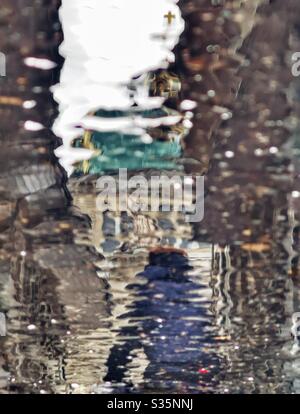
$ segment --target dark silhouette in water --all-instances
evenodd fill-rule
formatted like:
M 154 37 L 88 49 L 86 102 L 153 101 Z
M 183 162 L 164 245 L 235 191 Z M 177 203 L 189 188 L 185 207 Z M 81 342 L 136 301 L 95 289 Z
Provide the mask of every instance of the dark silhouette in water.
M 201 274 L 189 276 L 189 272 L 193 270 L 186 256 L 181 252 L 176 250 L 167 252 L 163 248 L 149 254 L 149 262 L 144 271 L 137 275 L 136 282 L 126 288 L 135 291 L 136 301 L 131 304 L 129 312 L 121 316 L 131 321 L 135 321 L 119 331 L 120 341 L 111 350 L 108 360 L 108 373 L 105 379 L 110 382 L 124 383 L 128 382 L 128 371 L 132 370 L 130 356 L 141 349 L 146 356 L 147 362 L 143 377 L 143 383 L 137 385 L 135 392 L 139 392 L 139 387 L 146 391 L 173 390 L 173 386 L 178 392 L 198 392 L 204 388 L 198 384 L 204 374 L 206 387 L 214 387 L 214 373 L 218 370 L 219 362 L 218 356 L 212 350 L 214 341 L 208 328 L 212 321 L 212 316 L 209 311 L 207 301 L 201 301 L 199 294 L 201 287 Z

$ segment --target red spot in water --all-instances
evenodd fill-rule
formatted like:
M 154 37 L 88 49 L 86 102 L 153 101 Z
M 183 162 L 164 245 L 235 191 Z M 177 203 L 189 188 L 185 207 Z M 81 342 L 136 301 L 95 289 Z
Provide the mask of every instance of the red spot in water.
M 209 372 L 207 369 L 203 368 L 202 368 L 198 370 L 198 373 L 203 374 L 208 374 Z

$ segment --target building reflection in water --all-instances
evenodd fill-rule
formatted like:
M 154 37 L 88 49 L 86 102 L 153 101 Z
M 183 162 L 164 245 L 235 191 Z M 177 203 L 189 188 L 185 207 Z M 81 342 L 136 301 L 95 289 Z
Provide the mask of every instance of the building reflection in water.
M 207 173 L 205 219 L 200 224 L 188 225 L 180 213 L 117 214 L 97 212 L 95 181 L 104 163 L 77 164 L 78 169 L 68 182 L 52 151 L 59 144 L 49 129 L 57 113 L 48 88 L 57 81 L 57 70 L 42 71 L 20 64 L 25 56 L 43 54 L 61 65 L 56 50 L 62 38 L 57 15 L 57 2 L 37 2 L 26 16 L 21 13 L 22 1 L 11 1 L 10 12 L 16 17 L 20 35 L 24 34 L 33 20 L 42 33 L 50 33 L 47 38 L 24 37 L 23 49 L 15 44 L 11 26 L 6 29 L 10 46 L 0 45 L 14 68 L 8 80 L 1 79 L 1 134 L 3 150 L 0 155 L 0 244 L 0 312 L 5 315 L 7 335 L 0 338 L 0 392 L 58 393 L 123 392 L 282 393 L 299 393 L 299 363 L 297 330 L 292 333 L 292 318 L 299 310 L 298 243 L 298 184 L 292 159 L 291 138 L 298 104 L 292 101 L 290 68 L 286 63 L 288 52 L 298 46 L 297 19 L 300 6 L 293 0 L 263 4 L 257 0 L 252 7 L 239 8 L 244 1 L 228 1 L 226 14 L 222 1 L 215 7 L 206 1 L 179 1 L 186 27 L 176 51 L 176 63 L 171 66 L 172 80 L 179 78 L 182 87 L 176 96 L 168 96 L 164 107 L 189 117 L 191 110 L 182 110 L 181 101 L 194 100 L 198 105 L 193 111 L 193 127 L 188 135 L 180 123 L 172 128 L 157 126 L 146 131 L 160 144 L 168 144 L 178 134 L 177 146 L 166 163 L 159 144 L 147 160 L 147 169 L 161 168 L 170 172 Z M 150 73 L 149 79 L 161 79 L 151 90 L 152 95 L 170 93 L 167 71 Z M 102 135 L 73 145 L 103 144 Z M 106 149 L 115 161 L 116 146 Z M 143 167 L 133 164 L 133 171 Z M 200 26 L 206 30 L 193 30 Z

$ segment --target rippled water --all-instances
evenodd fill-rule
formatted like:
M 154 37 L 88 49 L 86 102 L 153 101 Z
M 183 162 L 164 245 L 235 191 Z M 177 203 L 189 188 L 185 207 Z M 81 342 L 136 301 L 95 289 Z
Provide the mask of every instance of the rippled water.
M 7 56 L 7 76 L 0 79 L 0 106 L 2 150 L 0 154 L 0 340 L 0 393 L 300 393 L 299 328 L 299 179 L 298 144 L 299 80 L 291 75 L 291 54 L 300 50 L 299 20 L 300 6 L 296 0 L 275 1 L 151 0 L 82 0 L 64 1 L 58 17 L 59 1 L 33 0 L 30 8 L 24 0 L 8 0 L 0 8 L 0 50 Z M 128 168 L 130 174 L 138 173 L 148 178 L 157 173 L 205 176 L 205 212 L 203 222 L 188 224 L 180 212 L 100 212 L 97 203 L 97 179 L 104 174 L 115 175 L 119 168 Z M 169 10 L 176 16 L 170 26 L 164 16 Z

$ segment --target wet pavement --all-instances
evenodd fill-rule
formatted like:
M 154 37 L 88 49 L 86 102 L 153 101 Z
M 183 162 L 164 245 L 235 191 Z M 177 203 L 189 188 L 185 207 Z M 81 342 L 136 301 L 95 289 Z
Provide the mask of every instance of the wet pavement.
M 186 26 L 174 50 L 176 60 L 165 70 L 181 83 L 181 90 L 166 99 L 158 109 L 180 117 L 180 121 L 171 125 L 147 125 L 145 132 L 153 138 L 151 155 L 136 142 L 131 142 L 133 151 L 142 151 L 144 164 L 128 156 L 128 168 L 148 176 L 158 170 L 205 176 L 205 215 L 200 223 L 186 223 L 181 212 L 134 213 L 102 212 L 97 208 L 97 180 L 112 160 L 118 165 L 117 148 L 123 148 L 121 167 L 126 165 L 127 132 L 93 130 L 89 142 L 103 150 L 105 160 L 95 151 L 89 165 L 83 158 L 76 161 L 74 171 L 69 177 L 63 168 L 65 160 L 56 158 L 66 138 L 52 133 L 52 126 L 64 109 L 54 101 L 50 87 L 59 83 L 63 59 L 57 50 L 63 39 L 58 12 L 60 1 L 3 0 L 0 9 L 0 50 L 7 56 L 7 77 L 0 77 L 0 116 L 2 149 L 0 157 L 0 333 L 6 334 L 0 337 L 0 393 L 300 393 L 300 371 L 298 316 L 300 299 L 298 262 L 300 190 L 298 152 L 299 79 L 291 75 L 291 54 L 300 50 L 300 4 L 295 0 L 262 2 L 182 0 L 177 3 Z M 84 150 L 86 142 L 79 137 L 72 142 L 74 150 Z M 146 118 L 144 110 L 132 106 L 130 116 Z M 174 139 L 177 144 L 175 158 L 167 143 Z M 181 104 L 191 100 L 197 104 L 191 111 Z M 92 106 L 86 115 L 102 118 Z M 158 96 L 159 84 L 154 82 L 151 91 Z M 103 142 L 108 136 L 111 147 L 103 149 Z M 51 66 L 46 70 L 40 69 L 41 62 Z M 150 118 L 157 119 L 162 115 L 153 112 Z M 115 113 L 107 115 L 112 121 L 117 117 Z M 27 61 L 33 56 L 40 61 Z M 161 71 L 151 71 L 159 77 Z M 83 91 L 82 101 L 88 100 Z M 73 128 L 80 129 L 74 120 Z

